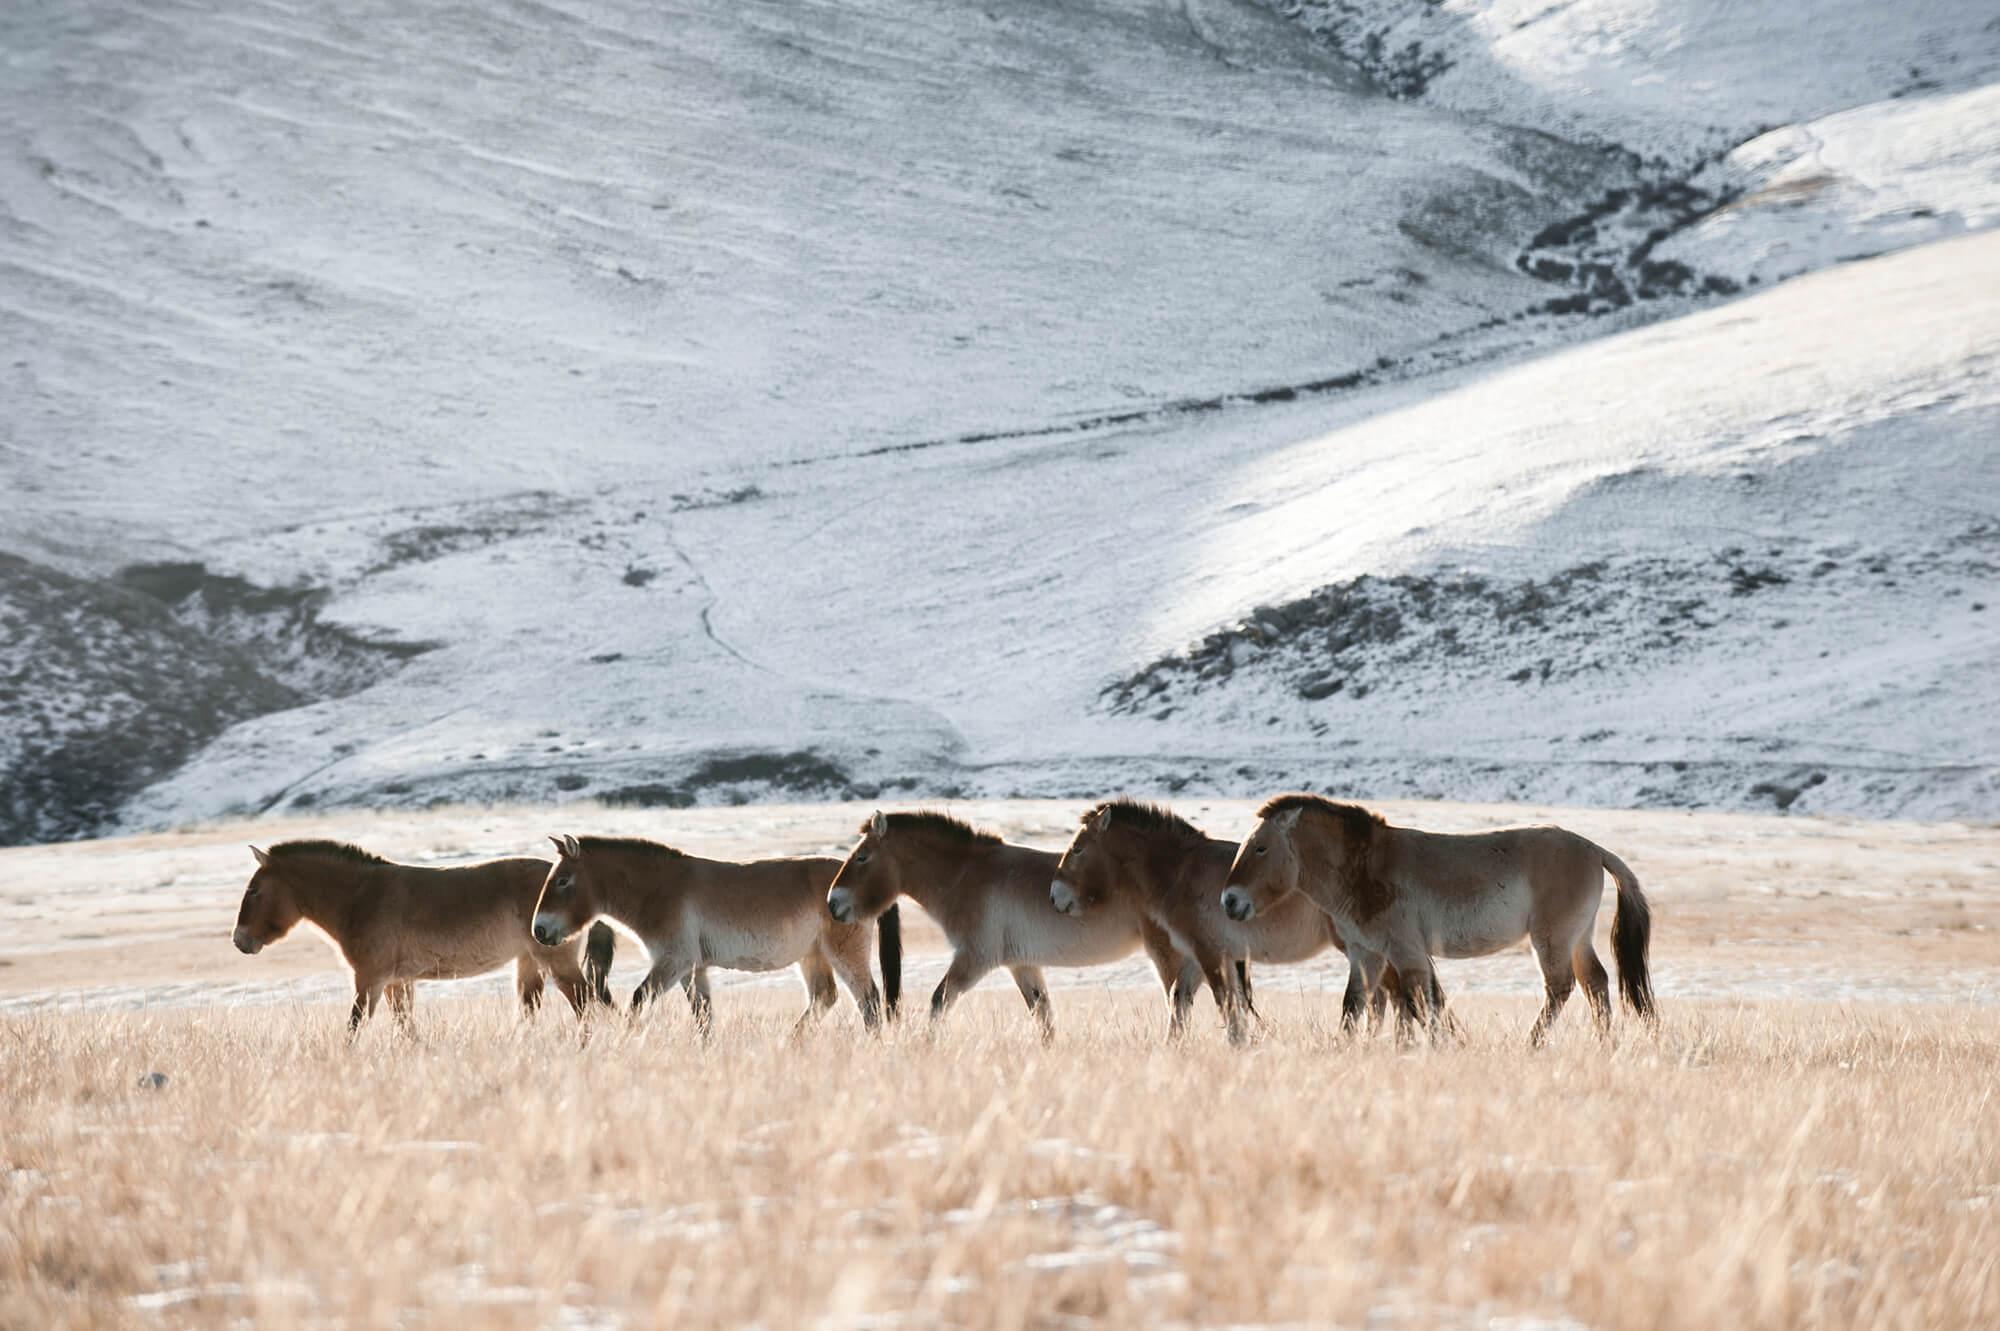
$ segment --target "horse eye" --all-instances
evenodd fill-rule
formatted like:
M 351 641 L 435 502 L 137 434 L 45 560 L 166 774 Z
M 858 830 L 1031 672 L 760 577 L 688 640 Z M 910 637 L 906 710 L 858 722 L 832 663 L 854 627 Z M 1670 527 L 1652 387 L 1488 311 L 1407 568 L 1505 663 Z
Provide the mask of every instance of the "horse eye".
M 855 861 L 858 865 L 867 863 L 869 859 L 869 855 L 865 853 L 856 854 Z
M 1255 853 L 1259 855 L 1263 855 L 1267 853 L 1268 847 L 1264 845 L 1259 845 L 1255 847 Z

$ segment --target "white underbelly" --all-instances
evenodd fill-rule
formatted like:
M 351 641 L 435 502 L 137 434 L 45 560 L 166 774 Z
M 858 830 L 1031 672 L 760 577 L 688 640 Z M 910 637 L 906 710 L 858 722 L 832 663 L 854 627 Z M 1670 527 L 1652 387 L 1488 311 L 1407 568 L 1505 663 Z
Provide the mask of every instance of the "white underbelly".
M 1065 915 L 1050 909 L 1027 912 L 1005 905 L 994 907 L 997 916 L 988 932 L 998 936 L 999 963 L 1044 966 L 1087 966 L 1115 962 L 1131 954 L 1139 944 L 1137 922 L 1128 914 L 1110 910 L 1090 911 L 1081 916 Z
M 698 925 L 696 957 L 700 964 L 723 969 L 756 972 L 775 971 L 794 965 L 815 945 L 819 923 L 814 916 L 801 914 L 763 928 L 751 929 L 706 922 Z

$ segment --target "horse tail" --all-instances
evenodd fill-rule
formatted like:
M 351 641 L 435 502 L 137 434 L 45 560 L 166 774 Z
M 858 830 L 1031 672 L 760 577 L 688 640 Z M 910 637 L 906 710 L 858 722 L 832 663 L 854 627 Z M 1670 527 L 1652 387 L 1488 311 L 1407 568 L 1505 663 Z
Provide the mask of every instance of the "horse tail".
M 902 950 L 899 904 L 891 904 L 878 918 L 878 950 L 882 976 L 885 1013 L 891 1019 L 896 1018 L 901 990 Z
M 616 1006 L 608 985 L 615 945 L 615 933 L 607 923 L 599 921 L 589 928 L 584 946 L 583 969 L 587 990 L 606 1006 Z
M 1598 847 L 1604 869 L 1610 873 L 1617 885 L 1617 904 L 1612 937 L 1621 990 L 1626 1001 L 1639 1016 L 1651 1018 L 1657 1014 L 1647 960 L 1651 928 L 1650 907 L 1635 875 L 1617 855 Z

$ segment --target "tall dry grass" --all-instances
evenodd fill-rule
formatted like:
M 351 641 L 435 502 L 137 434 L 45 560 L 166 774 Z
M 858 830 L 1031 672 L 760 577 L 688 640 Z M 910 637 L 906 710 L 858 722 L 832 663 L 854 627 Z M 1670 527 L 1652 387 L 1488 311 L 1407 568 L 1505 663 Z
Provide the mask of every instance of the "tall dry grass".
M 974 1327 L 1172 1324 L 1459 1325 L 1517 1316 L 1598 1327 L 1990 1327 L 2000 1324 L 2000 1107 L 1993 1094 L 2000 1016 L 1921 1007 L 1669 1006 L 1662 1030 L 1601 1045 L 1576 1007 L 1549 1050 L 1526 1051 L 1529 1002 L 1461 1003 L 1464 1037 L 1440 1048 L 1342 1040 L 1319 1001 L 1271 998 L 1272 1024 L 1256 1048 L 1233 1051 L 1209 1025 L 1178 1049 L 1161 1043 L 1162 1012 L 1140 996 L 1058 996 L 1059 1041 L 1044 1050 L 1011 995 L 982 990 L 934 1038 L 917 1019 L 880 1044 L 863 1036 L 849 1006 L 805 1041 L 788 1043 L 789 1002 L 732 993 L 705 1047 L 679 1009 L 579 1034 L 565 1012 L 521 1024 L 503 999 L 423 1004 L 415 1040 L 378 1021 L 350 1048 L 335 1007 L 27 1017 L 0 1022 L 0 1324 L 11 1327 L 168 1325 Z

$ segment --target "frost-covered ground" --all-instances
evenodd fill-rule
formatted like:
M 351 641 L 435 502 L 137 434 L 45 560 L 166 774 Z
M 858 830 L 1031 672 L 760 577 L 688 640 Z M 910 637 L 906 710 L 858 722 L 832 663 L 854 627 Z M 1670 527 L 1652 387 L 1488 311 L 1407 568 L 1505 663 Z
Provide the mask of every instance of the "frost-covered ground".
M 660 806 L 768 796 L 1071 793 L 1122 785 L 1246 793 L 1304 781 L 1353 791 L 1989 817 L 1999 805 L 1993 617 L 2000 263 L 1993 221 L 2000 28 L 1978 4 L 1766 6 L 1591 0 L 1568 6 L 1356 3 L 1282 13 L 1230 0 L 1086 0 L 914 8 L 902 3 L 173 4 L 32 0 L 0 14 L 0 554 L 0 649 L 6 705 L 40 746 L 7 745 L 8 840 L 71 834 L 113 815 L 130 827 L 310 805 L 599 797 Z M 172 744 L 135 743 L 132 624 L 213 680 L 248 674 L 203 726 L 170 696 Z M 39 651 L 63 577 L 118 611 L 113 661 Z M 50 772 L 106 770 L 81 804 L 28 798 Z M 114 769 L 187 752 L 184 768 L 138 784 Z

